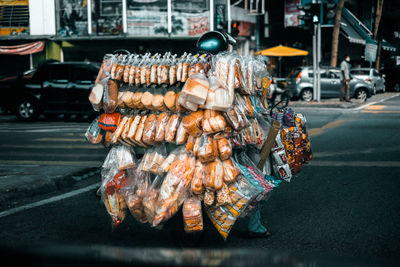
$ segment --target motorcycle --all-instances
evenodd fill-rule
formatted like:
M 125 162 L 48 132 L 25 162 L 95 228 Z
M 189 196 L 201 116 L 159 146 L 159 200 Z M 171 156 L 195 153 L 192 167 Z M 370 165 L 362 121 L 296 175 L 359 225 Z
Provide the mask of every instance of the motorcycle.
M 270 86 L 269 89 L 267 97 L 266 95 L 268 105 L 271 109 L 272 111 L 275 107 L 279 110 L 281 110 L 287 107 L 289 103 L 290 97 L 288 91 L 284 89 L 282 85 L 273 81 Z

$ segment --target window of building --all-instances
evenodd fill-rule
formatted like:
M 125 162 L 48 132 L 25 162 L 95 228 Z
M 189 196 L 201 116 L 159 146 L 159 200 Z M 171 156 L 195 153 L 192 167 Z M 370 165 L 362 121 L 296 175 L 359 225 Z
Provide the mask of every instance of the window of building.
M 122 24 L 122 0 L 92 0 L 92 33 L 96 35 L 102 35 L 100 36 L 111 35 L 118 35 L 123 33 Z
M 87 0 L 57 0 L 56 3 L 57 30 L 57 35 L 65 37 L 70 36 L 84 36 L 88 34 L 87 4 Z
M 23 0 L 19 1 L 0 1 L 0 35 L 14 35 L 29 34 L 29 0 Z

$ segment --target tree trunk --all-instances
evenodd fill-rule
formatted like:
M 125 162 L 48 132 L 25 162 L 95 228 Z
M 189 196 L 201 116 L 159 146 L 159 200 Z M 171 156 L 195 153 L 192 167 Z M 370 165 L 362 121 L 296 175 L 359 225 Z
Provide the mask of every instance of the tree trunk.
M 332 38 L 331 60 L 330 64 L 332 67 L 336 67 L 337 63 L 338 52 L 339 38 L 340 28 L 341 16 L 344 5 L 345 0 L 339 0 L 338 4 L 337 5 L 335 16 L 335 24 L 333 29 Z
M 380 68 L 380 61 L 382 45 L 382 38 L 379 38 L 378 32 L 381 18 L 382 16 L 383 4 L 384 0 L 377 0 L 376 13 L 374 27 L 373 37 L 376 42 L 377 40 L 378 45 L 377 50 L 377 55 L 375 65 L 375 67 L 379 72 Z

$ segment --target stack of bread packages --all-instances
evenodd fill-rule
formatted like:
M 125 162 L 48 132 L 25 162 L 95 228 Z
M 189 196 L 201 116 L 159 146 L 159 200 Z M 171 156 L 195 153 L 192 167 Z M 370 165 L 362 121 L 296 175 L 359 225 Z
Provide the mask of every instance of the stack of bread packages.
M 119 55 L 106 54 L 89 99 L 94 109 L 103 113 L 92 122 L 86 133 L 87 140 L 94 144 L 102 143 L 110 149 L 102 169 L 102 183 L 100 190 L 106 208 L 116 227 L 129 212 L 134 218 L 153 227 L 161 228 L 182 207 L 184 230 L 188 233 L 203 231 L 203 209 L 225 241 L 237 219 L 246 214 L 260 201 L 266 198 L 269 192 L 279 184 L 279 180 L 260 171 L 247 154 L 250 148 L 258 154 L 269 133 L 270 119 L 262 98 L 265 93 L 265 79 L 257 75 L 265 69 L 264 63 L 253 57 L 243 57 L 231 52 L 226 52 L 213 56 L 185 54 L 179 57 L 171 54 Z

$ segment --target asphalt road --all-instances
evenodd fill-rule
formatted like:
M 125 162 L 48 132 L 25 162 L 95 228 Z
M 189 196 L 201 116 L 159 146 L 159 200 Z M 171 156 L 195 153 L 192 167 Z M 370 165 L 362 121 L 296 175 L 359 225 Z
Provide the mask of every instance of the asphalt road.
M 310 164 L 303 167 L 302 172 L 289 183 L 283 183 L 262 208 L 263 220 L 273 235 L 267 239 L 251 239 L 246 236 L 246 220 L 237 222 L 227 242 L 223 242 L 205 215 L 205 230 L 203 236 L 189 237 L 182 234 L 182 216 L 176 216 L 160 231 L 138 223 L 131 216 L 112 232 L 110 221 L 103 206 L 92 189 L 83 193 L 0 218 L 0 240 L 9 245 L 31 244 L 108 245 L 127 247 L 156 247 L 245 248 L 263 248 L 299 254 L 308 253 L 357 257 L 375 260 L 400 261 L 400 196 L 399 192 L 400 184 L 400 95 L 386 101 L 352 110 L 313 108 L 296 108 L 307 116 L 315 159 Z M 6 155 L 10 148 L 16 149 L 12 153 L 24 153 L 24 146 L 38 154 L 35 160 L 56 161 L 59 157 L 66 161 L 86 162 L 101 161 L 104 157 L 100 149 L 86 149 L 81 141 L 83 123 L 67 122 L 65 132 L 35 132 L 12 128 L 13 122 L 8 122 L 11 128 L 0 131 L 3 150 L 0 159 L 2 163 L 14 160 L 14 154 Z M 100 177 L 92 177 L 77 185 L 73 189 L 85 188 L 99 181 Z M 58 128 L 56 123 L 39 122 L 28 126 L 38 130 L 42 127 Z M 59 151 L 55 145 L 71 146 Z M 18 160 L 33 160 L 22 156 L 18 156 Z M 30 200 L 48 199 L 50 195 Z M 65 192 L 56 192 L 59 196 Z

